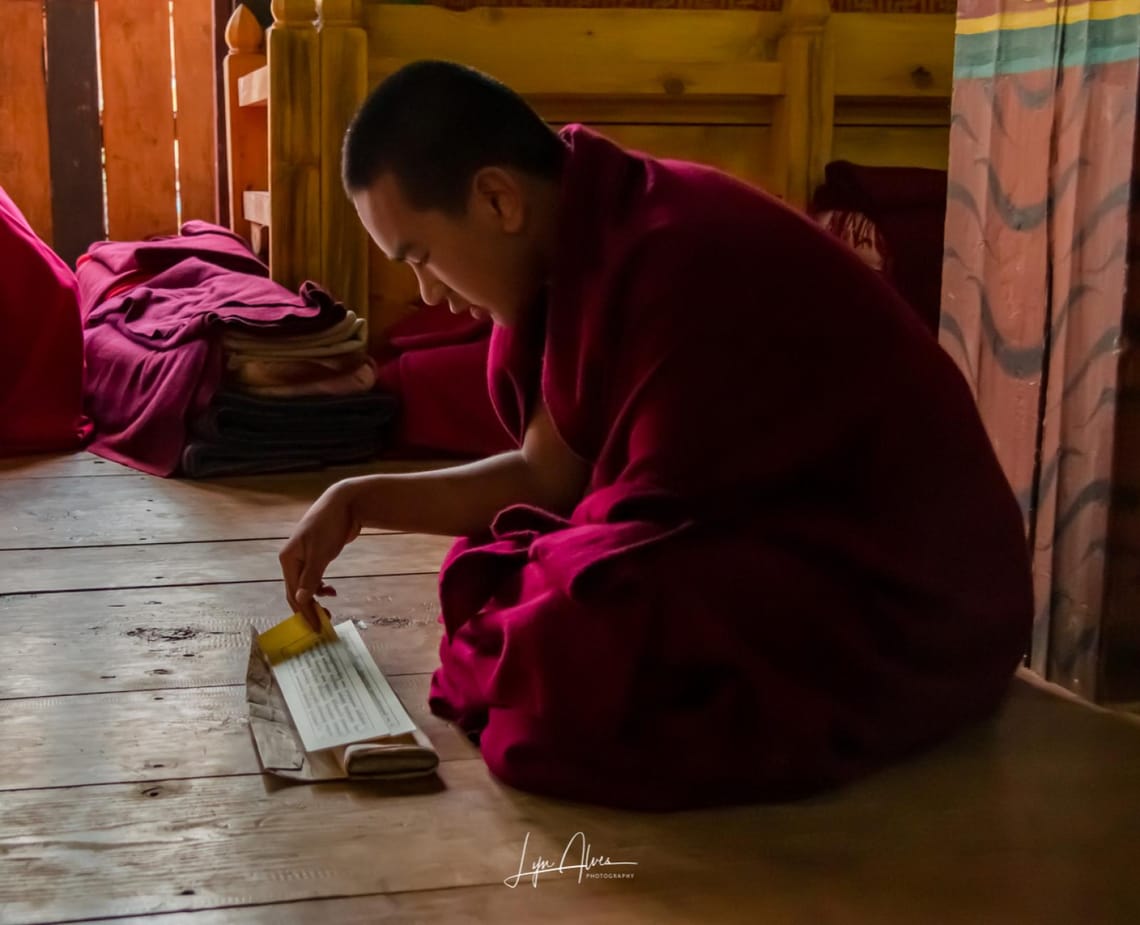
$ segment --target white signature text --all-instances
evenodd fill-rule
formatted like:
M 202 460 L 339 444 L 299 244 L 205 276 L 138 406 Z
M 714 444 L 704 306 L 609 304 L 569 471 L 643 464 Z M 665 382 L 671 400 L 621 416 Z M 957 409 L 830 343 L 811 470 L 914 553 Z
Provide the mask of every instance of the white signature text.
M 539 876 L 577 870 L 579 884 L 584 878 L 631 879 L 634 873 L 602 873 L 594 868 L 637 866 L 637 861 L 615 861 L 606 856 L 592 854 L 590 845 L 583 832 L 576 832 L 568 842 L 558 862 L 546 859 L 540 855 L 532 862 L 527 870 L 527 851 L 529 840 L 529 831 L 524 839 L 518 871 L 504 880 L 505 885 L 513 889 L 524 879 L 530 879 L 533 887 L 537 888 Z M 576 846 L 579 850 L 577 854 L 572 854 Z

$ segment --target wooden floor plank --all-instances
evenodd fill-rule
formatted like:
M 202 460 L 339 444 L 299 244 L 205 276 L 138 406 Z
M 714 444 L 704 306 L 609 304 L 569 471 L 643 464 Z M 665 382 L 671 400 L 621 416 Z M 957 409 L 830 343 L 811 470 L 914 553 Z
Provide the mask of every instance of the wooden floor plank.
M 282 540 L 246 540 L 225 543 L 207 542 L 185 544 L 0 551 L 0 594 L 153 587 L 246 581 L 273 581 L 281 579 L 277 558 Z M 348 546 L 327 572 L 328 578 L 436 572 L 452 541 L 447 538 L 404 534 L 364 535 Z
M 326 473 L 312 473 L 282 482 L 262 482 L 246 479 L 225 484 L 167 481 L 144 475 L 99 480 L 95 489 L 87 479 L 0 479 L 0 508 L 6 512 L 0 524 L 0 549 L 11 549 L 287 537 L 302 515 L 333 479 Z
M 11 700 L 0 711 L 0 738 L 8 752 L 0 792 L 41 787 L 66 787 L 113 783 L 262 773 L 248 728 L 244 683 L 234 686 Z M 429 736 L 443 760 L 479 758 L 478 751 L 461 732 L 431 714 L 427 707 L 430 674 L 392 676 L 389 681 L 415 722 Z
M 138 471 L 87 452 L 0 458 L 0 479 L 19 478 L 93 477 L 139 475 Z
M 7 549 L 288 537 L 299 519 L 325 489 L 340 479 L 370 471 L 367 467 L 338 468 L 309 473 L 196 481 L 166 480 L 136 473 L 93 483 L 83 478 L 0 478 L 0 549 Z M 417 463 L 401 465 L 385 464 L 383 472 L 409 471 L 433 464 Z
M 225 684 L 240 678 L 246 667 L 250 627 L 264 629 L 288 615 L 282 587 L 277 581 L 187 587 L 9 596 L 0 598 L 0 697 L 26 697 Z M 337 597 L 325 601 L 337 619 L 354 619 L 386 675 L 428 672 L 437 666 L 440 631 L 435 574 L 339 580 Z
M 140 471 L 87 452 L 0 458 L 0 480 L 11 478 L 98 477 L 109 476 L 140 476 Z M 430 459 L 415 459 L 403 460 L 393 459 L 329 468 L 321 471 L 340 477 L 386 471 L 394 472 L 432 469 L 454 464 L 458 460 Z M 250 477 L 268 479 L 285 479 L 293 476 L 285 474 L 281 475 Z M 198 481 L 202 484 L 216 484 L 226 481 L 221 478 Z M 178 480 L 161 480 L 165 482 L 173 482 Z
M 1140 884 L 1135 876 L 1135 833 L 1140 827 L 1140 731 L 1129 723 L 1019 684 L 1001 716 L 942 748 L 841 791 L 798 803 L 671 814 L 626 813 L 524 795 L 492 781 L 482 761 L 452 761 L 441 766 L 442 789 L 433 792 L 341 785 L 278 788 L 251 776 L 3 793 L 0 904 L 11 921 L 32 922 L 498 884 L 519 869 L 524 838 L 530 837 L 524 869 L 539 855 L 556 859 L 578 831 L 591 843 L 591 854 L 637 862 L 633 882 L 583 883 L 581 889 L 606 898 L 631 921 L 657 921 L 646 899 L 667 888 L 692 921 L 705 921 L 708 896 L 733 895 L 755 922 L 1134 922 L 1140 914 Z
M 318 925 L 325 922 L 340 925 L 420 925 L 427 922 L 450 923 L 507 923 L 540 922 L 546 925 L 626 925 L 642 922 L 658 925 L 737 925 L 757 925 L 756 912 L 746 883 L 734 889 L 696 890 L 691 882 L 679 885 L 661 884 L 649 890 L 633 883 L 588 881 L 581 885 L 568 873 L 560 881 L 546 880 L 536 889 L 528 883 L 511 890 L 502 883 L 409 893 L 381 894 L 342 899 L 314 900 L 237 908 L 89 921 L 136 925 Z M 807 925 L 808 920 L 795 911 L 785 918 L 765 917 L 762 925 Z
M 357 470 L 203 483 L 157 480 L 79 454 L 0 464 L 0 554 L 0 697 L 0 848 L 0 924 L 117 918 L 157 925 L 425 922 L 641 922 L 886 923 L 1128 923 L 1140 922 L 1140 879 L 1135 876 L 1136 832 L 1140 830 L 1140 727 L 1019 680 L 1001 716 L 935 751 L 842 791 L 793 804 L 671 814 L 624 813 L 521 794 L 494 781 L 470 742 L 426 711 L 428 673 L 437 664 L 436 572 L 450 539 L 392 534 L 368 535 L 351 545 L 329 574 L 340 577 L 333 613 L 356 621 L 405 704 L 445 757 L 436 781 L 375 786 L 289 786 L 259 773 L 246 722 L 242 686 L 250 625 L 264 626 L 286 615 L 276 557 L 281 538 L 322 485 Z M 555 861 L 579 831 L 598 855 L 638 862 L 633 880 L 577 880 L 573 873 L 508 890 L 503 880 L 539 855 Z
M 524 829 L 480 761 L 447 762 L 441 769 L 442 787 L 433 791 L 420 785 L 352 786 L 337 785 L 277 787 L 257 776 L 3 794 L 5 823 L 0 842 L 6 860 L 0 871 L 0 907 L 11 921 L 32 923 L 106 915 L 120 915 L 393 890 L 460 886 L 493 882 L 510 874 L 511 856 L 519 850 Z

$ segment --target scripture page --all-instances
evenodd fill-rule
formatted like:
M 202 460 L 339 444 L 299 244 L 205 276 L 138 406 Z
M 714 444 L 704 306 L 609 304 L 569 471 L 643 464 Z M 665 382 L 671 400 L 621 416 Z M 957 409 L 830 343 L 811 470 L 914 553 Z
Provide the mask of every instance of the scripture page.
M 404 734 L 415 730 L 415 725 L 376 664 L 353 622 L 344 622 L 336 626 L 337 641 L 323 643 L 274 665 L 273 671 L 305 749 L 310 752 L 380 737 Z

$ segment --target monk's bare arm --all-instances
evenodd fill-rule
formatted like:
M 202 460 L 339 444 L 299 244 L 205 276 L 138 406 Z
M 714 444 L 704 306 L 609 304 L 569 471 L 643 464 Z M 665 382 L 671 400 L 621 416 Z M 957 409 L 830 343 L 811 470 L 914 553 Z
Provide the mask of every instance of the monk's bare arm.
M 364 527 L 455 536 L 473 534 L 487 527 L 499 511 L 513 504 L 526 503 L 558 513 L 568 513 L 582 496 L 589 476 L 588 465 L 572 453 L 557 434 L 545 408 L 540 406 L 529 423 L 522 449 L 473 463 L 425 473 L 383 474 L 344 480 L 329 488 L 304 515 L 278 556 L 286 586 L 286 597 L 291 607 L 304 613 L 314 627 L 318 626 L 315 595 L 331 592 L 322 579 L 328 566 Z
M 522 448 L 472 463 L 429 472 L 404 474 L 384 474 L 350 479 L 342 483 L 355 518 L 362 527 L 456 536 L 472 534 L 487 527 L 498 511 L 513 504 L 527 503 L 558 513 L 568 513 L 582 496 L 588 476 L 588 466 L 568 449 L 556 432 L 545 407 L 540 405 L 529 424 Z

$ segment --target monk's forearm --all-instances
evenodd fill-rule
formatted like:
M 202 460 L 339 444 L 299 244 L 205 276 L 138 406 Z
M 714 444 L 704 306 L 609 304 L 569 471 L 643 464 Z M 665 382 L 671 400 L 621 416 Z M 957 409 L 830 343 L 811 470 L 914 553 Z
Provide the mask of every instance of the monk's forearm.
M 536 479 L 521 452 L 514 451 L 471 463 L 428 472 L 372 475 L 344 480 L 336 488 L 343 492 L 354 518 L 362 527 L 451 536 L 471 535 L 486 528 L 500 510 L 518 502 L 546 506 L 541 480 Z

